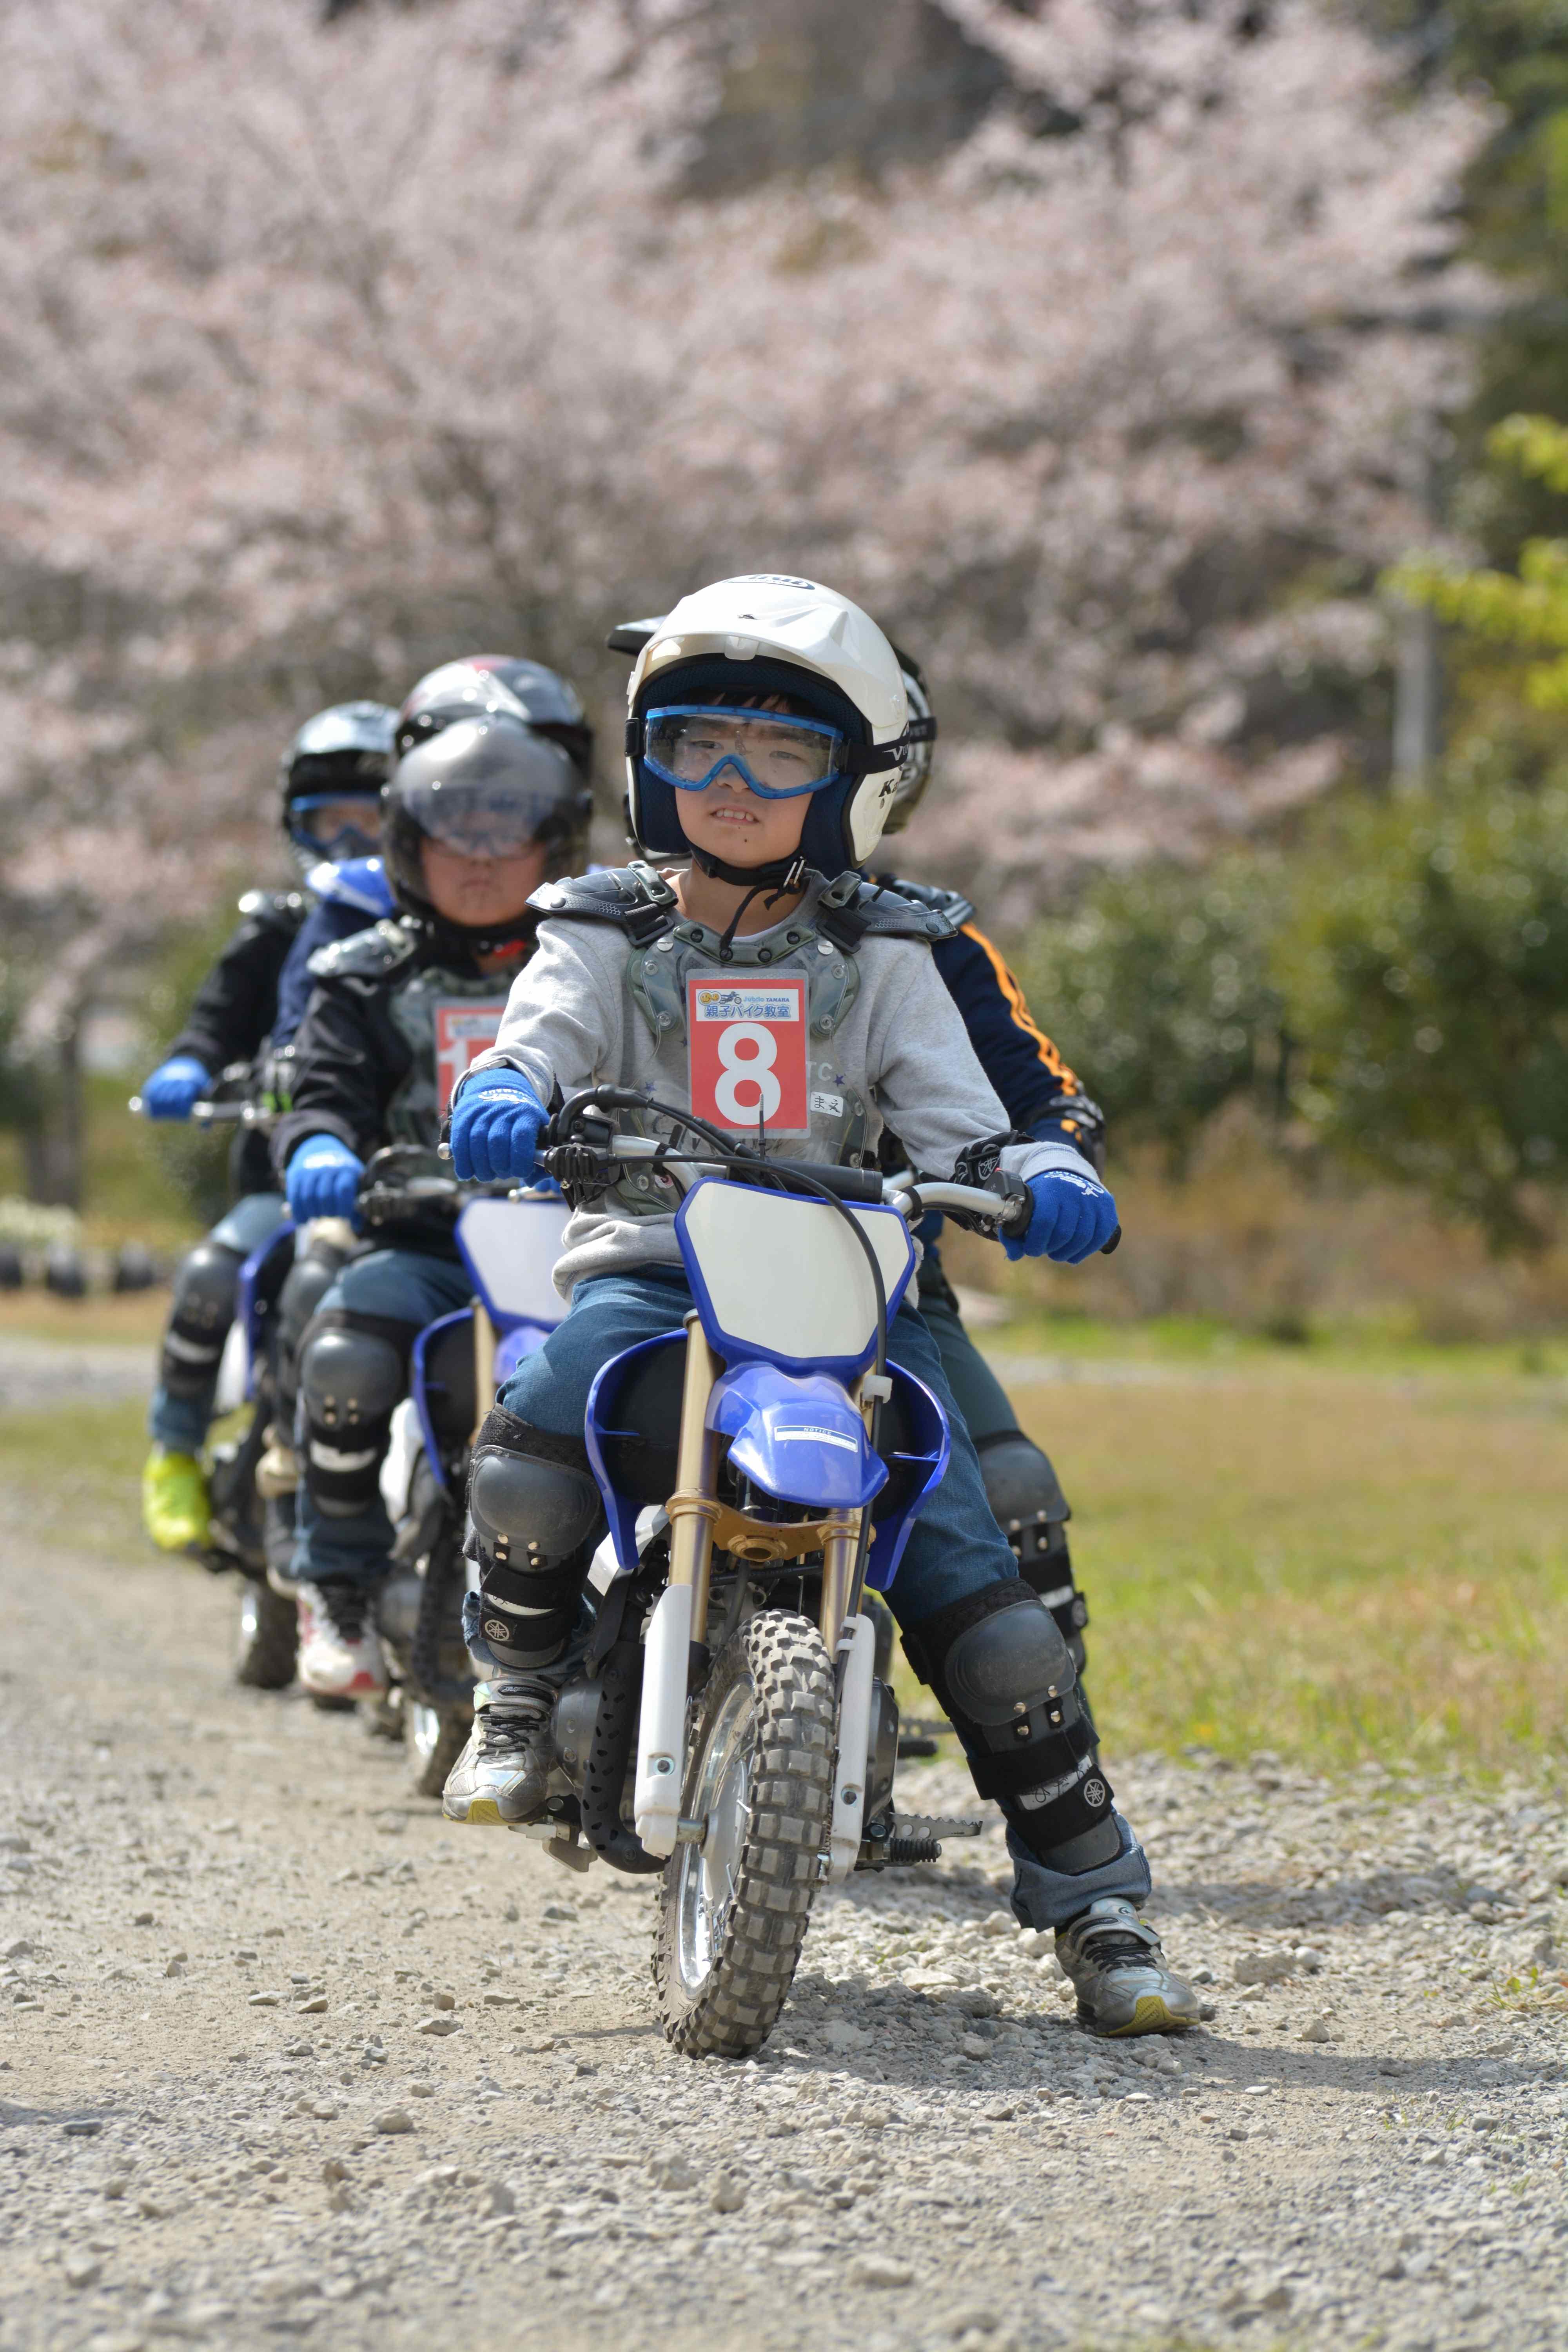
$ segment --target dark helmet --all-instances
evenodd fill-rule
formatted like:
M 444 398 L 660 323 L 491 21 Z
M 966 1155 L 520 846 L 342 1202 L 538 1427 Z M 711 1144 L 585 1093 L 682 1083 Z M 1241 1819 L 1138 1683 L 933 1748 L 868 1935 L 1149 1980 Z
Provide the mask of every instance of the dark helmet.
M 400 757 L 457 719 L 488 711 L 518 717 L 542 736 L 563 745 L 585 783 L 592 782 L 593 730 L 579 696 L 565 679 L 543 666 L 522 657 L 480 655 L 447 662 L 418 680 L 396 717 L 396 753 Z
M 315 714 L 299 730 L 280 761 L 281 822 L 303 864 L 313 866 L 323 859 L 369 855 L 376 848 L 376 803 L 392 768 L 395 713 L 388 707 L 367 699 L 331 707 Z M 363 800 L 367 803 L 364 825 L 326 832 L 313 821 L 313 813 L 347 800 Z
M 402 757 L 383 796 L 383 855 L 398 906 L 449 942 L 471 953 L 509 943 L 532 928 L 521 907 L 500 925 L 479 930 L 441 917 L 426 897 L 421 847 L 430 838 L 474 858 L 501 858 L 538 846 L 546 852 L 540 882 L 583 869 L 593 800 L 563 747 L 506 711 L 485 710 L 453 720 Z
M 902 671 L 910 718 L 907 731 L 908 745 L 898 784 L 883 824 L 884 836 L 902 832 L 923 797 L 931 780 L 938 729 L 924 673 L 915 658 L 895 644 L 894 650 Z

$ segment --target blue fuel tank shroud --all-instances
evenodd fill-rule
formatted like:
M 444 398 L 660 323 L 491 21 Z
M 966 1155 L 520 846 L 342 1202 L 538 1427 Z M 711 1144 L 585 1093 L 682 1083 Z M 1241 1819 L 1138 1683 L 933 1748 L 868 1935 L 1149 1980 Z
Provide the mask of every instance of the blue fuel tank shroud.
M 829 1375 L 786 1376 L 769 1365 L 752 1363 L 720 1375 L 710 1408 L 709 1425 L 725 1435 L 732 1419 L 731 1459 L 768 1491 L 808 1507 L 853 1507 L 877 1497 L 893 1477 L 899 1489 L 897 1502 L 874 1527 L 866 1580 L 879 1591 L 891 1586 L 914 1519 L 945 1470 L 952 1447 L 946 1418 L 935 1396 L 918 1379 L 894 1363 L 888 1367 L 895 1393 L 884 1414 L 906 1441 L 881 1460 L 871 1453 L 859 1413 L 844 1388 Z M 679 1328 L 639 1341 L 602 1366 L 590 1391 L 584 1420 L 588 1460 L 605 1502 L 620 1570 L 627 1575 L 637 1567 L 637 1502 L 616 1488 L 605 1458 L 605 1440 L 636 1433 L 622 1428 L 619 1402 L 626 1381 L 640 1364 L 661 1350 L 671 1350 L 671 1379 L 679 1380 L 683 1349 Z M 791 1456 L 809 1451 L 832 1465 L 837 1492 L 852 1486 L 847 1505 L 837 1506 L 820 1485 L 813 1490 L 799 1478 Z M 763 1475 L 763 1417 L 773 1410 L 774 1454 L 785 1457 L 778 1488 Z M 777 1443 L 784 1415 L 808 1432 L 830 1430 L 835 1440 L 857 1433 L 855 1450 L 817 1438 Z M 744 1433 L 759 1439 L 747 1459 L 735 1454 Z M 752 1389 L 742 1382 L 742 1373 L 758 1384 Z M 811 1399 L 803 1410 L 802 1391 Z

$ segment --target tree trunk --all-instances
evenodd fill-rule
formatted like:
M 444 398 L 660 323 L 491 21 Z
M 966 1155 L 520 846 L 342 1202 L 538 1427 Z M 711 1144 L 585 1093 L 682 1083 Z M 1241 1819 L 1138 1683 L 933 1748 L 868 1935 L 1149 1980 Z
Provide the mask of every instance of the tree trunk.
M 81 1209 L 83 1162 L 83 1125 L 79 1023 L 74 1013 L 59 1040 L 57 1067 L 42 1098 L 36 1123 L 23 1129 L 21 1138 L 26 1197 L 39 1204 Z

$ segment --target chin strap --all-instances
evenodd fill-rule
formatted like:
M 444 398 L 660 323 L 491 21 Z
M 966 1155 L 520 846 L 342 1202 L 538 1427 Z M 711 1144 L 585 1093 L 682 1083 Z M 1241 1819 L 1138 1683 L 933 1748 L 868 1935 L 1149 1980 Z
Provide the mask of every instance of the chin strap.
M 803 888 L 809 870 L 804 857 L 798 853 L 790 860 L 776 860 L 765 866 L 747 868 L 732 866 L 702 850 L 693 848 L 693 860 L 709 877 L 743 889 L 745 893 L 719 940 L 718 954 L 721 963 L 732 960 L 732 943 L 742 918 L 753 900 L 766 892 L 765 905 L 770 906 Z

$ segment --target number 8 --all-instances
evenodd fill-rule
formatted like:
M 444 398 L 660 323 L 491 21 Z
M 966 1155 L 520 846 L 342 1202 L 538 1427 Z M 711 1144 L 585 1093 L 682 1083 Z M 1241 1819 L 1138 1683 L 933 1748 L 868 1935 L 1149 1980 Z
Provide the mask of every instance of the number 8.
M 715 1100 L 721 1118 L 738 1127 L 757 1124 L 759 1110 L 763 1125 L 775 1117 L 782 1103 L 782 1086 L 773 1071 L 779 1044 L 773 1033 L 764 1024 L 739 1022 L 728 1024 L 721 1033 L 716 1046 L 725 1075 L 716 1083 Z M 757 1088 L 757 1101 L 742 1104 L 737 1089 L 742 1081 Z M 740 1052 L 742 1045 L 752 1048 L 748 1054 Z

